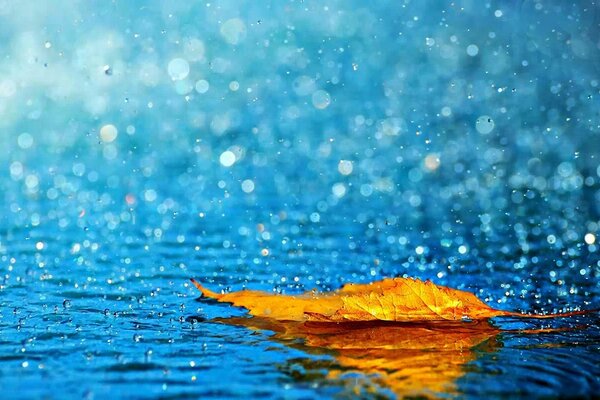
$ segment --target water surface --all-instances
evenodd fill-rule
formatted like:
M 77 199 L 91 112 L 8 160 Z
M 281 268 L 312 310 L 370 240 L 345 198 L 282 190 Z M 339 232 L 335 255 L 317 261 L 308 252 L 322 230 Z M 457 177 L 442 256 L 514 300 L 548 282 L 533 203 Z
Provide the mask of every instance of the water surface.
M 333 290 L 348 282 L 369 282 L 387 277 L 410 276 L 472 292 L 495 308 L 541 313 L 600 308 L 600 165 L 598 49 L 598 7 L 591 2 L 518 1 L 392 2 L 366 6 L 361 2 L 155 2 L 151 3 L 59 1 L 32 7 L 10 0 L 0 2 L 0 309 L 0 381 L 3 398 L 274 398 L 391 397 L 404 395 L 471 398 L 591 397 L 600 392 L 600 335 L 598 314 L 544 321 L 505 319 L 460 327 L 385 325 L 338 328 L 273 326 L 263 321 L 242 319 L 244 311 L 198 298 L 188 279 L 192 276 L 216 291 L 249 288 L 290 294 L 311 290 Z

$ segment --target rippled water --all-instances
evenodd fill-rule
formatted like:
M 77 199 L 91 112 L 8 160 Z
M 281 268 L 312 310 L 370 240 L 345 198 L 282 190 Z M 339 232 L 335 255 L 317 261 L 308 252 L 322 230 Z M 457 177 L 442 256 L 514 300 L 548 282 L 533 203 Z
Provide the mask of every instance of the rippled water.
M 442 249 L 417 258 L 413 245 L 390 245 L 385 238 L 390 233 L 400 234 L 398 227 L 382 224 L 377 231 L 355 218 L 356 206 L 340 207 L 321 223 L 310 223 L 306 212 L 273 208 L 239 204 L 229 216 L 220 210 L 204 213 L 170 211 L 160 217 L 173 224 L 168 233 L 159 236 L 147 228 L 156 215 L 144 208 L 133 209 L 125 204 L 120 212 L 131 214 L 131 219 L 113 231 L 94 230 L 95 213 L 70 210 L 72 224 L 61 229 L 52 218 L 35 227 L 14 225 L 3 230 L 3 262 L 6 267 L 1 289 L 0 340 L 0 369 L 4 392 L 21 397 L 65 398 L 120 396 L 137 398 L 238 397 L 297 398 L 362 394 L 366 396 L 437 393 L 475 397 L 592 395 L 600 390 L 599 314 L 546 321 L 498 319 L 491 326 L 473 330 L 427 326 L 368 326 L 330 332 L 317 327 L 302 334 L 273 333 L 281 328 L 248 319 L 217 321 L 212 319 L 245 315 L 243 311 L 198 298 L 198 292 L 188 284 L 188 277 L 197 277 L 214 289 L 239 289 L 247 287 L 291 293 L 310 288 L 330 289 L 346 281 L 366 281 L 405 274 L 432 279 L 437 283 L 468 289 L 503 309 L 559 311 L 564 306 L 597 307 L 598 285 L 577 271 L 566 270 L 568 285 L 545 278 L 531 279 L 531 269 L 504 265 L 512 256 L 490 246 L 475 247 L 459 259 L 450 262 Z M 494 264 L 493 272 L 482 273 L 482 258 L 473 256 L 478 249 Z M 520 333 L 518 329 L 569 328 L 547 333 Z M 547 245 L 540 243 L 540 258 L 550 251 Z M 340 343 L 356 343 L 357 349 L 340 348 Z M 234 215 L 244 215 L 244 222 L 236 221 Z M 433 246 L 434 239 L 417 243 Z
M 0 313 L 0 398 L 270 398 L 393 397 L 523 398 L 593 397 L 600 393 L 600 317 L 598 313 L 548 320 L 497 318 L 489 323 L 419 324 L 301 325 L 246 318 L 245 311 L 202 299 L 188 281 L 193 277 L 213 290 L 257 289 L 285 293 L 337 289 L 347 282 L 369 282 L 387 277 L 410 276 L 472 292 L 495 308 L 538 313 L 600 309 L 600 82 L 598 77 L 599 9 L 594 2 L 519 1 L 387 2 L 365 6 L 362 1 L 302 2 L 136 2 L 96 2 L 61 0 L 27 8 L 18 0 L 0 0 Z

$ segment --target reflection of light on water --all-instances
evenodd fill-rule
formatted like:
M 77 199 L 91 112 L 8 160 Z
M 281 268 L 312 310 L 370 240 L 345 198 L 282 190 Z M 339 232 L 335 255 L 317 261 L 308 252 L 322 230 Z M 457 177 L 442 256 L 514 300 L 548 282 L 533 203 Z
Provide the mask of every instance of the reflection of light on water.
M 258 317 L 215 318 L 213 322 L 275 333 L 269 339 L 306 352 L 316 357 L 292 358 L 280 369 L 294 371 L 293 379 L 306 380 L 341 385 L 354 394 L 383 394 L 390 392 L 399 397 L 421 397 L 434 398 L 461 395 L 462 389 L 459 383 L 467 376 L 468 366 L 482 358 L 499 358 L 505 345 L 501 344 L 497 336 L 501 334 L 510 341 L 530 338 L 528 349 L 545 349 L 562 347 L 560 342 L 570 335 L 580 335 L 586 325 L 568 324 L 558 328 L 527 329 L 527 323 L 519 322 L 513 326 L 513 330 L 500 330 L 487 321 L 469 322 L 391 323 L 378 322 L 364 323 L 348 323 L 288 322 Z M 523 360 L 518 357 L 494 368 L 499 372 L 521 367 Z M 319 358 L 324 352 L 334 358 L 331 362 Z M 510 384 L 499 391 L 508 393 L 512 390 Z M 559 373 L 567 376 L 572 372 L 567 368 Z M 298 366 L 302 367 L 303 374 L 298 374 Z M 540 362 L 540 373 L 546 372 Z M 558 363 L 553 368 L 566 368 Z M 539 357 L 534 352 L 531 357 Z
M 309 353 L 314 349 L 326 349 L 334 351 L 335 363 L 328 368 L 326 379 L 343 382 L 354 372 L 359 372 L 364 378 L 350 380 L 354 386 L 353 391 L 389 389 L 399 396 L 432 396 L 457 393 L 456 380 L 465 374 L 465 365 L 476 359 L 477 355 L 472 349 L 486 341 L 490 341 L 485 348 L 486 352 L 495 351 L 498 345 L 493 341 L 500 331 L 487 323 L 434 324 L 363 324 L 290 323 L 258 318 L 234 318 L 230 319 L 219 319 L 217 322 L 276 332 L 272 339 L 291 345 L 300 339 Z M 308 359 L 301 359 L 301 363 L 306 370 L 319 369 L 319 363 Z

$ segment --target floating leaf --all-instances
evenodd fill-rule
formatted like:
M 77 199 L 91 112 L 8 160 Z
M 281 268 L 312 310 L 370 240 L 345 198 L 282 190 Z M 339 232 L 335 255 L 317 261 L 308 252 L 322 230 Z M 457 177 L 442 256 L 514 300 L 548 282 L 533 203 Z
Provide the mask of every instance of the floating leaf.
M 583 314 L 587 311 L 579 311 L 561 314 L 529 315 L 494 309 L 484 303 L 471 293 L 436 285 L 429 281 L 407 278 L 391 278 L 368 284 L 347 284 L 338 291 L 323 293 L 312 291 L 299 295 L 283 295 L 249 290 L 220 294 L 210 291 L 191 278 L 192 283 L 208 298 L 246 308 L 251 315 L 270 318 L 282 321 L 313 321 L 328 322 L 385 321 L 407 322 L 422 321 L 453 321 L 466 319 L 475 320 L 504 316 L 535 318 L 551 318 Z

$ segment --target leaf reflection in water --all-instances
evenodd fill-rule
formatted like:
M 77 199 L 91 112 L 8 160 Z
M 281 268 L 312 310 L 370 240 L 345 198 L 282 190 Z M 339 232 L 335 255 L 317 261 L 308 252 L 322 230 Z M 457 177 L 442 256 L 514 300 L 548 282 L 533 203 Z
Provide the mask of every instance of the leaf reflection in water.
M 465 364 L 474 361 L 480 352 L 494 352 L 500 345 L 495 337 L 501 332 L 486 321 L 469 322 L 417 323 L 394 323 L 384 322 L 350 323 L 286 322 L 257 317 L 247 318 L 246 317 L 213 320 L 216 322 L 258 330 L 266 330 L 275 332 L 272 339 L 292 347 L 301 341 L 304 351 L 320 353 L 328 349 L 337 362 L 328 367 L 326 379 L 330 381 L 353 381 L 355 394 L 363 392 L 376 392 L 382 389 L 391 391 L 400 397 L 434 397 L 457 394 L 456 380 L 465 374 Z M 324 367 L 321 363 L 306 357 L 300 361 L 305 371 Z M 355 377 L 358 372 L 361 379 L 344 379 L 349 376 Z

